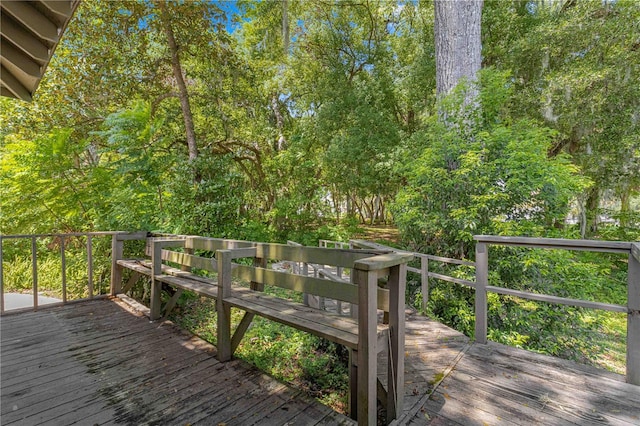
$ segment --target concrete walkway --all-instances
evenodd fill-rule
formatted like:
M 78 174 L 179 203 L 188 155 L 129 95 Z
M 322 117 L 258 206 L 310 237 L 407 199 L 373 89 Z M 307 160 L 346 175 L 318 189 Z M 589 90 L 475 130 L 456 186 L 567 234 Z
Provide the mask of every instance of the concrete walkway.
M 4 296 L 4 309 L 7 311 L 17 309 L 21 309 L 26 308 L 33 307 L 33 302 L 34 298 L 32 294 L 10 293 L 5 293 Z M 62 300 L 56 298 L 48 297 L 38 294 L 38 306 L 62 302 Z

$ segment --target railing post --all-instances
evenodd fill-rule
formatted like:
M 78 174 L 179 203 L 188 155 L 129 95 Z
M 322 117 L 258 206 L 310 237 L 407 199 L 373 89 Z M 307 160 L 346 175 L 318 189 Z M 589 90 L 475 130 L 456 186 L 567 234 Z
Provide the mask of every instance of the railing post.
M 266 269 L 268 265 L 267 258 L 261 258 L 255 257 L 253 260 L 253 267 L 256 268 L 261 268 Z M 262 283 L 251 281 L 250 283 L 250 287 L 252 290 L 259 291 L 264 291 L 264 284 Z
M 150 320 L 157 320 L 161 315 L 161 282 L 157 281 L 156 276 L 162 274 L 162 259 L 161 257 L 162 245 L 151 239 L 151 258 L 152 266 L 150 300 Z
M 377 411 L 377 402 L 376 398 L 377 390 L 377 280 L 377 270 L 360 269 L 360 265 L 357 261 L 354 267 L 354 280 L 358 287 L 358 332 L 359 336 L 357 354 L 357 419 L 359 425 L 376 425 Z
M 156 276 L 162 274 L 162 250 L 163 246 L 161 242 L 152 240 L 151 242 L 152 254 L 151 258 L 152 262 L 151 288 L 150 301 L 150 320 L 154 321 L 161 317 L 161 293 L 162 283 L 156 279 Z
M 151 238 L 146 241 L 150 241 L 151 250 L 152 272 L 151 279 L 150 312 L 150 319 L 154 321 L 161 318 L 162 312 L 162 302 L 161 298 L 162 282 L 157 279 L 158 275 L 162 275 L 162 250 L 166 247 L 185 247 L 185 240 L 167 239 L 155 239 Z
M 4 291 L 3 268 L 3 240 L 1 234 L 0 236 L 0 314 L 4 314 L 4 306 L 5 308 L 4 299 Z
M 61 266 L 61 270 L 62 292 L 62 297 L 63 303 L 67 303 L 67 296 L 66 273 L 66 266 L 65 243 L 65 238 L 62 234 L 60 237 L 60 244 Z
M 487 293 L 486 288 L 488 284 L 488 244 L 481 242 L 476 242 L 476 281 L 475 304 L 475 341 L 483 344 L 487 343 Z
M 302 275 L 306 277 L 310 276 L 309 275 L 309 266 L 307 262 L 304 262 L 302 268 Z M 310 306 L 309 303 L 309 294 L 304 292 L 303 297 L 303 304 L 306 306 Z
M 402 413 L 404 390 L 404 352 L 406 265 L 414 256 L 408 253 L 392 253 L 355 261 L 352 271 L 355 283 L 358 287 L 358 335 L 357 358 L 357 388 L 355 401 L 357 408 L 357 420 L 359 425 L 377 425 L 377 355 L 378 351 L 377 310 L 378 277 L 389 275 L 389 357 L 387 403 L 387 424 Z M 351 384 L 355 383 L 352 376 Z
M 326 310 L 325 297 L 321 296 L 319 296 L 317 297 L 318 303 L 318 309 L 322 310 Z M 325 268 L 325 266 L 327 265 L 318 265 L 319 269 L 320 270 L 326 269 Z M 326 243 L 324 247 L 326 248 Z
M 354 319 L 358 319 L 359 318 L 359 314 L 358 305 L 356 304 L 351 304 L 350 313 L 350 317 Z M 356 280 L 355 279 L 355 270 L 353 267 L 351 270 L 350 278 L 350 282 L 353 284 L 357 284 Z
M 391 420 L 396 419 L 402 414 L 402 410 L 404 397 L 404 372 L 405 314 L 405 299 L 407 266 L 405 262 L 390 269 L 389 282 L 389 321 L 390 345 L 388 359 L 387 425 Z
M 626 379 L 628 383 L 640 385 L 640 244 L 636 243 L 632 243 L 628 264 L 628 307 L 627 330 L 627 346 Z
M 358 410 L 358 403 L 357 405 L 358 398 L 357 394 L 358 390 L 358 367 L 357 365 L 358 353 L 357 349 L 349 349 L 349 386 L 348 403 L 349 415 L 353 420 L 357 420 Z
M 217 250 L 216 254 L 218 277 L 218 296 L 216 301 L 217 307 L 217 348 L 218 352 L 217 356 L 219 361 L 223 362 L 231 359 L 231 310 L 230 306 L 224 303 L 224 299 L 229 297 L 231 293 L 231 262 L 232 256 L 230 250 Z
M 112 258 L 111 274 L 110 291 L 111 296 L 115 296 L 121 292 L 122 278 L 122 274 L 123 268 L 116 262 L 123 258 L 123 240 L 119 239 L 119 234 L 114 234 L 112 237 L 111 258 Z
M 422 304 L 422 308 L 424 313 L 426 313 L 429 294 L 429 260 L 427 257 L 421 256 L 421 282 Z
M 88 234 L 87 237 L 87 241 L 86 245 L 87 251 L 87 263 L 88 285 L 88 294 L 89 298 L 93 298 L 94 294 L 93 270 L 93 265 L 92 242 L 92 235 Z
M 38 305 L 38 282 L 37 259 L 37 241 L 35 236 L 31 238 L 32 269 L 32 280 L 33 302 L 33 309 L 37 311 Z

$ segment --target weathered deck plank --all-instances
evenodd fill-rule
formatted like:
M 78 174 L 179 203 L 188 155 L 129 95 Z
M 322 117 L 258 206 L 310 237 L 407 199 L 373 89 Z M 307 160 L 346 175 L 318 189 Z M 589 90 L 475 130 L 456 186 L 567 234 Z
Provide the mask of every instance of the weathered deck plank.
M 260 423 L 268 416 L 277 414 L 284 422 L 298 418 L 305 424 L 320 423 L 332 413 L 330 409 L 272 379 L 241 361 L 219 363 L 215 358 L 215 348 L 167 323 L 151 323 L 144 317 L 134 315 L 112 301 L 100 300 L 40 311 L 4 316 L 0 319 L 1 350 L 0 393 L 3 425 L 72 424 L 204 424 L 233 423 L 237 424 Z M 353 424 L 347 417 L 336 416 L 337 421 Z
M 604 425 L 640 425 L 640 387 L 625 383 L 622 376 L 591 367 L 490 342 L 486 345 L 476 344 L 471 345 L 452 370 L 413 416 L 404 420 L 407 424 L 415 425 L 460 423 L 465 425 L 502 424 Z
M 0 321 L 1 346 L 0 389 L 2 425 L 64 424 L 190 424 L 263 425 L 352 424 L 351 420 L 338 414 L 237 360 L 220 364 L 215 358 L 215 347 L 167 323 L 150 323 L 144 316 L 126 311 L 113 302 L 102 300 L 2 317 Z M 419 425 L 518 425 L 541 424 L 568 425 L 640 425 L 640 387 L 627 384 L 620 375 L 567 361 L 493 343 L 485 345 L 473 344 L 462 334 L 419 315 L 408 313 L 406 332 L 404 413 L 396 424 Z M 384 353 L 379 356 L 380 366 L 387 365 Z M 387 375 L 383 368 L 379 377 L 384 381 Z

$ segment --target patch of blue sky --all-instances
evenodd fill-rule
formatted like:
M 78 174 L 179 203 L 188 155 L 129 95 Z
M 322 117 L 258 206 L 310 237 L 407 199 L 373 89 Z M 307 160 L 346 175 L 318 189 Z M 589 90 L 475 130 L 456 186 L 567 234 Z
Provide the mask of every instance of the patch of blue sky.
M 242 12 L 236 0 L 213 0 L 212 3 L 219 7 L 225 14 L 226 18 L 225 27 L 228 33 L 233 33 L 236 29 L 240 27 L 240 19 L 237 19 L 242 16 L 241 13 Z

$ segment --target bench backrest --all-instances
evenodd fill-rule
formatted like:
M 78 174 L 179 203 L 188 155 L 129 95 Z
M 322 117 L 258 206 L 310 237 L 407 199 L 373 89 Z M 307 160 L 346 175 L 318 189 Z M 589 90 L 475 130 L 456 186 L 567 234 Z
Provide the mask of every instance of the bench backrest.
M 217 263 L 213 256 L 217 250 L 255 249 L 247 252 L 254 258 L 253 265 L 238 263 L 232 264 L 232 274 L 241 280 L 274 286 L 294 291 L 333 299 L 358 305 L 358 287 L 354 284 L 275 270 L 266 268 L 269 262 L 286 261 L 347 268 L 352 268 L 357 261 L 390 252 L 383 250 L 333 249 L 247 241 L 188 236 L 184 238 L 160 238 L 164 247 L 160 253 L 161 260 L 190 268 L 194 268 L 211 272 L 217 272 Z M 378 288 L 377 307 L 386 312 L 389 307 L 389 293 L 388 289 Z M 151 242 L 160 239 L 148 238 L 146 252 L 148 256 L 152 256 Z M 175 251 L 178 246 L 183 251 Z

